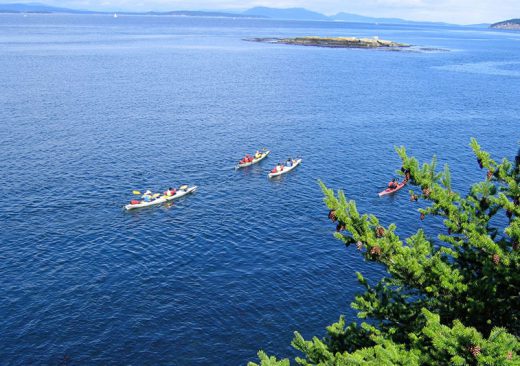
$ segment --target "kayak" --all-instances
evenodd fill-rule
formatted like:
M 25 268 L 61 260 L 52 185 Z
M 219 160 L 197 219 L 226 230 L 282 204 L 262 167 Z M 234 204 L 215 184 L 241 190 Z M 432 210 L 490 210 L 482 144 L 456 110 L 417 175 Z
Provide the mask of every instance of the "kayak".
M 268 178 L 271 178 L 285 174 L 291 171 L 295 168 L 301 163 L 302 159 L 297 159 L 293 164 L 291 167 L 288 167 L 284 166 L 282 171 L 278 172 L 275 173 L 271 172 L 268 174 Z
M 393 189 L 389 188 L 386 189 L 378 194 L 380 198 L 381 197 L 387 195 L 392 194 L 398 191 L 403 188 L 406 184 L 405 182 L 400 182 L 402 183 L 398 183 L 397 187 Z
M 179 189 L 174 195 L 170 196 L 161 195 L 161 196 L 151 201 L 147 202 L 143 202 L 136 204 L 128 204 L 123 207 L 127 210 L 129 210 L 153 206 L 157 205 L 180 198 L 188 194 L 195 192 L 198 186 L 193 186 L 191 187 L 187 187 L 183 189 Z
M 262 153 L 262 156 L 258 158 L 254 158 L 251 162 L 244 163 L 240 163 L 235 166 L 235 169 L 238 169 L 250 166 L 259 162 L 264 159 L 269 155 L 270 151 L 271 150 L 266 150 L 266 151 Z

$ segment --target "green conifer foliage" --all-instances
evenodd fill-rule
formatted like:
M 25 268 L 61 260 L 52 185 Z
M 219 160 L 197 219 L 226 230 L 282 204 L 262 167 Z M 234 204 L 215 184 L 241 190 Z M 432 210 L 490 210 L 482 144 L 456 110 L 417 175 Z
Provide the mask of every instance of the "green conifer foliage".
M 480 168 L 486 171 L 481 182 L 474 183 L 466 195 L 452 191 L 450 170 L 447 165 L 439 172 L 436 159 L 422 165 L 414 158 L 408 156 L 404 147 L 396 148 L 404 169 L 409 171 L 409 184 L 416 189 L 410 191 L 412 203 L 422 199 L 429 204 L 419 210 L 418 219 L 426 220 L 430 216 L 440 217 L 446 229 L 433 238 L 428 238 L 421 229 L 403 241 L 398 235 L 395 223 L 385 228 L 374 215 L 358 213 L 355 201 L 348 200 L 343 191 L 335 193 L 320 181 L 330 218 L 336 225 L 334 236 L 348 247 L 353 243 L 366 261 L 383 266 L 389 275 L 373 286 L 358 272 L 357 277 L 365 291 L 355 297 L 352 307 L 358 311 L 358 318 L 368 320 L 359 324 L 354 322 L 347 326 L 342 316 L 337 323 L 327 327 L 327 336 L 307 341 L 296 331 L 292 345 L 304 354 L 295 361 L 303 365 L 519 365 L 520 305 L 520 152 L 513 163 L 505 159 L 498 163 L 472 139 L 470 144 Z M 260 352 L 261 366 L 278 365 L 289 365 L 289 360 L 278 361 Z

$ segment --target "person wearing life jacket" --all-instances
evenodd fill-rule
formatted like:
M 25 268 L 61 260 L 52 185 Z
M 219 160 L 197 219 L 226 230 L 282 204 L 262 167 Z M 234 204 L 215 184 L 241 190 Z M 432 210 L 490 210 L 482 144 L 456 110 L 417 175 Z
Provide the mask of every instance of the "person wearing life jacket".
M 391 189 L 396 189 L 398 187 L 398 183 L 396 179 L 394 177 L 391 182 L 388 183 L 388 188 Z
M 279 172 L 283 171 L 284 168 L 282 163 L 278 163 L 276 168 L 277 170 L 277 172 Z
M 285 164 L 286 167 L 292 167 L 293 163 L 292 159 L 290 158 L 288 158 Z
M 176 189 L 170 187 L 169 189 L 168 187 L 168 190 L 164 192 L 165 195 L 169 197 L 174 195 L 176 193 Z
M 144 202 L 148 202 L 152 201 L 152 192 L 149 190 L 148 190 L 142 195 L 141 199 L 142 198 Z
M 257 150 L 255 154 L 255 159 L 260 159 L 262 157 L 262 153 L 261 152 Z

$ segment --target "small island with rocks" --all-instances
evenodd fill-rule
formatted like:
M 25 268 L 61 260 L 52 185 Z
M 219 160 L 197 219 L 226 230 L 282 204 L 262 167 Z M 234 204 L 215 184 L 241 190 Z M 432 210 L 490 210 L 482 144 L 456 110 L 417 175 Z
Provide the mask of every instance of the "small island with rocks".
M 509 30 L 520 30 L 520 19 L 511 19 L 509 20 L 504 21 L 496 23 L 495 23 L 490 26 L 491 28 Z
M 382 40 L 377 37 L 371 38 L 339 37 L 328 37 L 308 36 L 306 37 L 284 38 L 258 38 L 248 39 L 248 41 L 295 45 L 322 47 L 335 48 L 386 48 L 395 49 L 407 47 L 411 47 L 411 45 L 386 40 Z

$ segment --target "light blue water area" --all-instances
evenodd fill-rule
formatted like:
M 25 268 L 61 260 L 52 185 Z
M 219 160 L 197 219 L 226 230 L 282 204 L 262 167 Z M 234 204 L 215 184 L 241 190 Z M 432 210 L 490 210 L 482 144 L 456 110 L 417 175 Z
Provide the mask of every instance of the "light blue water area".
M 520 136 L 519 71 L 520 33 L 461 28 L 369 25 L 325 22 L 279 22 L 264 20 L 167 17 L 40 15 L 0 15 L 0 188 L 2 195 L 0 246 L 0 364 L 58 364 L 66 354 L 73 364 L 244 365 L 261 348 L 275 354 L 292 355 L 289 345 L 294 329 L 308 337 L 319 334 L 342 313 L 354 316 L 349 304 L 360 289 L 355 280 L 355 270 L 374 280 L 382 275 L 382 269 L 363 262 L 355 248 L 346 249 L 331 237 L 334 227 L 328 220 L 317 178 L 332 187 L 344 189 L 362 211 L 377 214 L 385 225 L 397 221 L 403 236 L 434 222 L 421 222 L 405 191 L 382 200 L 376 196 L 400 165 L 393 146 L 406 145 L 409 152 L 424 160 L 437 153 L 440 163 L 450 162 L 455 188 L 462 189 L 483 177 L 467 144 L 472 136 L 498 158 L 515 155 Z M 244 38 L 300 35 L 378 37 L 425 47 L 442 48 L 450 52 L 390 52 L 370 50 L 316 48 L 246 42 Z M 173 204 L 129 213 L 122 210 L 135 189 L 161 190 L 184 183 L 199 185 L 199 192 Z M 232 167 L 243 154 L 268 146 L 273 153 L 258 166 L 235 172 Z M 275 163 L 295 154 L 303 157 L 302 165 L 280 179 L 269 181 L 266 175 Z

